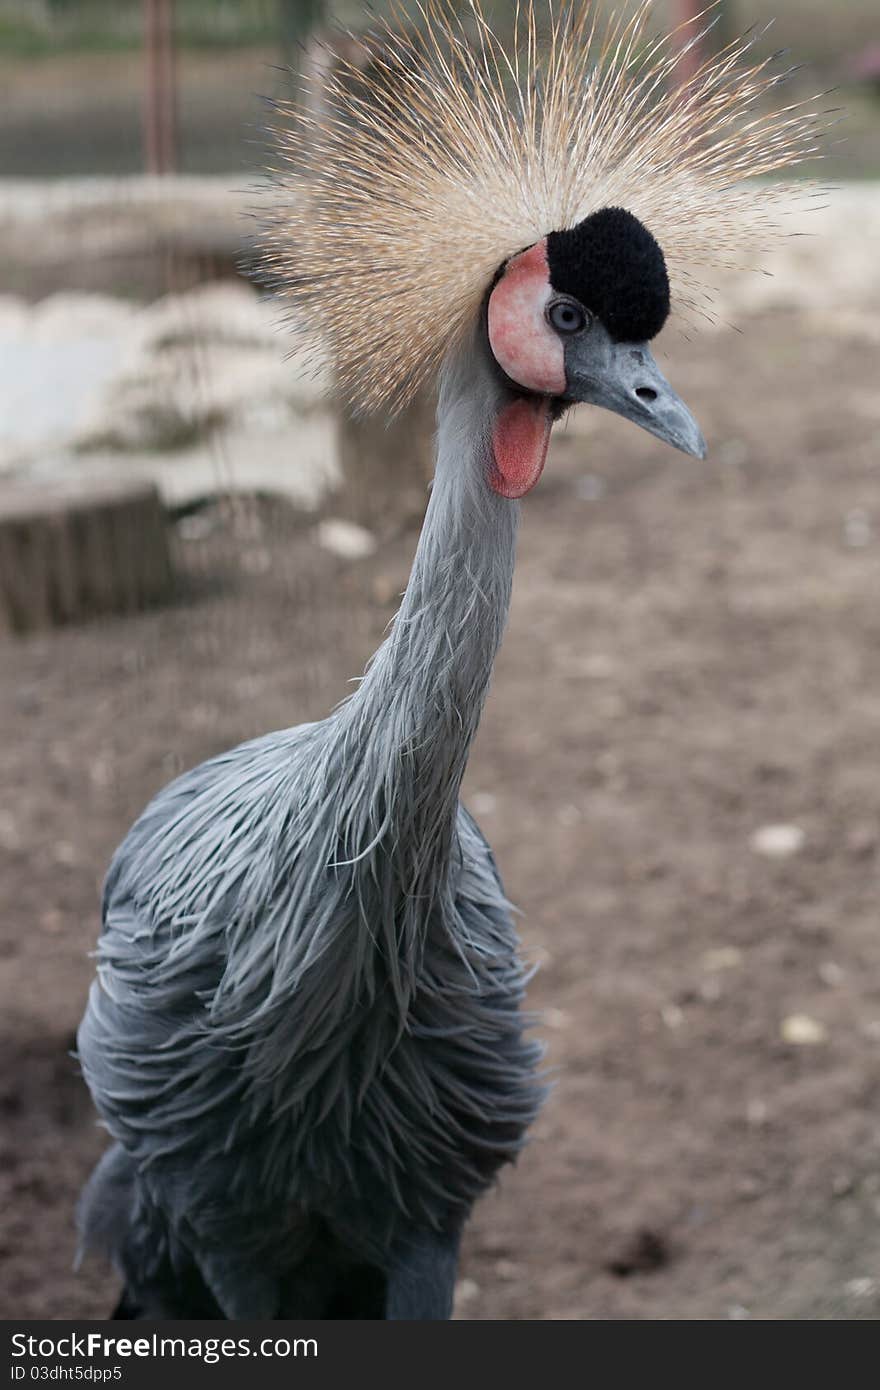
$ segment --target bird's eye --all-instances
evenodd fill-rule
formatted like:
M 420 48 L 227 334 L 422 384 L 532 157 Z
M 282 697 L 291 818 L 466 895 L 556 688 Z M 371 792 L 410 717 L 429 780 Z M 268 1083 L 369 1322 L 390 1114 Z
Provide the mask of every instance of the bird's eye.
M 567 299 L 557 299 L 550 303 L 547 310 L 547 317 L 550 324 L 560 333 L 569 335 L 583 331 L 589 325 L 590 317 L 580 304 L 575 301 Z

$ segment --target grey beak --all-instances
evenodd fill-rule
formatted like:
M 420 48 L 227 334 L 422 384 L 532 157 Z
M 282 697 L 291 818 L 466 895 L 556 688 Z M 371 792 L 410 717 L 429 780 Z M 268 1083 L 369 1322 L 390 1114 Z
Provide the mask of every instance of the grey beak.
M 600 323 L 595 321 L 589 331 L 568 341 L 564 352 L 569 400 L 595 404 L 621 415 L 679 450 L 701 459 L 707 455 L 706 443 L 694 417 L 660 372 L 647 343 L 616 343 Z

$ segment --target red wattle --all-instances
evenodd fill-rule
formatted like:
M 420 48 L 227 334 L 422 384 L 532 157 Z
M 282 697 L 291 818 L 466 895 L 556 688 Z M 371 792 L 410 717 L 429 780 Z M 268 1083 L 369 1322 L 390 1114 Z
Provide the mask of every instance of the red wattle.
M 490 485 L 497 494 L 511 499 L 520 498 L 533 488 L 541 476 L 546 458 L 552 424 L 550 397 L 517 397 L 501 410 L 495 422 L 492 435 L 493 459 L 490 469 Z

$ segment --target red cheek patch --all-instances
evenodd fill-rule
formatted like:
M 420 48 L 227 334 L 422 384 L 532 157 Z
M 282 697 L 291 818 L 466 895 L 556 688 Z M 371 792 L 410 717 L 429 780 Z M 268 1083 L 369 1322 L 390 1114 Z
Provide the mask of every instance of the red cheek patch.
M 494 491 L 503 497 L 514 499 L 522 497 L 536 484 L 542 473 L 546 457 L 552 423 L 549 397 L 518 397 L 501 410 L 494 424 L 492 439 L 493 456 L 490 472 L 489 482 Z
M 563 343 L 547 322 L 543 313 L 552 293 L 545 238 L 511 260 L 490 296 L 488 306 L 488 336 L 493 355 L 506 374 L 520 386 L 540 394 L 557 395 L 564 393 L 566 384 Z

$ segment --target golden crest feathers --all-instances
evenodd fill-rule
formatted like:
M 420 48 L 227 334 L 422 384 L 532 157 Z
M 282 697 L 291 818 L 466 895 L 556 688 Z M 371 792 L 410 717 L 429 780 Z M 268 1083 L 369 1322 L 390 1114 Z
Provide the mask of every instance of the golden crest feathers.
M 691 317 L 704 311 L 708 290 L 701 277 L 766 247 L 777 235 L 778 192 L 748 181 L 792 166 L 816 153 L 817 114 L 809 103 L 775 107 L 767 97 L 780 80 L 770 59 L 756 60 L 751 37 L 739 39 L 701 64 L 685 85 L 674 81 L 681 50 L 672 35 L 654 39 L 648 31 L 650 0 L 631 14 L 603 19 L 599 5 L 583 0 L 559 9 L 538 0 L 522 0 L 509 46 L 492 31 L 476 0 L 459 9 L 449 0 L 426 0 L 414 24 L 401 10 L 378 22 L 355 58 L 329 48 L 320 86 L 299 103 L 280 103 L 276 137 L 276 211 L 264 239 L 264 263 L 308 345 L 331 358 L 340 390 L 358 410 L 401 406 L 436 370 L 449 346 L 471 325 L 502 262 L 552 231 L 570 228 L 601 207 L 624 206 L 645 224 L 665 251 L 674 311 Z

